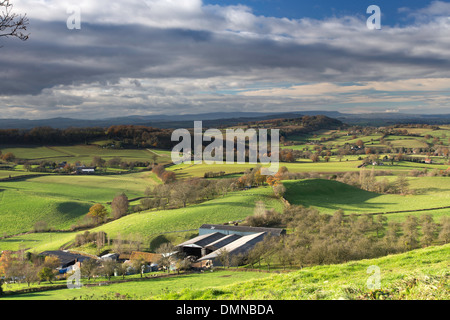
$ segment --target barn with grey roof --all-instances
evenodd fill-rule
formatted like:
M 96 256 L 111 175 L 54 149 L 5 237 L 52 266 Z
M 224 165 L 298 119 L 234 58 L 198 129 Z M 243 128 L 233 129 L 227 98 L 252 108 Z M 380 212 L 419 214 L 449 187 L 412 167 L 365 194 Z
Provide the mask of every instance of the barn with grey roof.
M 200 227 L 199 232 L 199 236 L 178 245 L 177 249 L 189 256 L 194 257 L 198 262 L 206 261 L 210 261 L 215 265 L 221 265 L 219 257 L 224 250 L 229 253 L 230 257 L 240 254 L 244 254 L 251 250 L 258 243 L 264 240 L 265 236 L 281 236 L 287 233 L 284 229 L 274 228 L 263 228 L 229 225 L 217 225 L 205 224 Z

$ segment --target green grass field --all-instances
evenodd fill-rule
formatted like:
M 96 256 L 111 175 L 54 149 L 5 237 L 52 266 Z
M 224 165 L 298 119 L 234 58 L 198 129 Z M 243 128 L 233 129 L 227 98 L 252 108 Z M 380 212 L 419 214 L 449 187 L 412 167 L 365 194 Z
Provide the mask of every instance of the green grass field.
M 342 209 L 346 214 L 357 213 L 371 213 L 412 210 L 433 208 L 446 206 L 450 206 L 450 180 L 446 177 L 423 177 L 419 178 L 409 178 L 410 184 L 410 189 L 416 190 L 418 194 L 411 195 L 379 194 L 362 190 L 334 180 L 312 179 L 289 181 L 283 181 L 286 188 L 285 198 L 292 204 L 308 207 L 315 207 L 321 212 L 331 214 L 338 210 Z M 445 209 L 438 212 L 440 216 L 450 214 L 450 209 Z M 397 217 L 402 214 L 396 214 Z
M 256 272 L 240 272 L 230 271 L 208 272 L 201 274 L 183 275 L 179 277 L 154 279 L 144 281 L 113 284 L 79 289 L 64 289 L 2 297 L 0 300 L 59 300 L 78 299 L 101 300 L 116 299 L 116 294 L 125 295 L 130 299 L 139 300 L 278 300 L 348 300 L 369 299 L 420 300 L 450 300 L 450 266 L 448 258 L 450 254 L 450 245 L 420 249 L 404 253 L 375 259 L 355 261 L 337 265 L 314 266 L 283 274 L 271 274 Z M 373 284 L 373 274 L 369 268 L 379 269 L 379 289 L 368 288 L 368 284 Z M 16 290 L 19 285 L 6 285 L 5 290 Z M 91 281 L 92 284 L 101 280 Z
M 380 142 L 382 135 L 377 133 L 369 135 L 358 135 L 354 139 L 352 134 L 345 130 L 320 130 L 309 134 L 297 135 L 293 135 L 288 137 L 287 141 L 291 141 L 297 144 L 293 146 L 282 146 L 282 148 L 298 150 L 302 150 L 305 148 L 308 150 L 313 150 L 313 145 L 307 145 L 308 142 L 320 142 L 326 146 L 334 145 L 334 150 L 347 144 L 354 144 L 359 140 L 363 141 L 365 145 L 376 149 L 388 146 Z M 392 147 L 397 148 L 401 147 L 406 148 L 428 148 L 428 143 L 432 143 L 434 138 L 438 138 L 440 144 L 448 146 L 449 144 L 450 131 L 448 126 L 442 125 L 439 130 L 432 130 L 428 128 L 401 128 L 399 129 L 407 130 L 409 134 L 415 134 L 419 135 L 418 137 L 403 135 L 387 135 L 384 140 L 388 143 L 391 143 Z M 431 135 L 433 138 L 425 139 L 425 135 Z M 335 138 L 329 139 L 333 134 Z
M 149 243 L 163 233 L 169 233 L 163 236 L 174 243 L 180 243 L 193 235 L 198 234 L 198 228 L 203 224 L 220 224 L 232 221 L 243 220 L 248 216 L 253 214 L 257 201 L 263 201 L 267 208 L 273 208 L 279 211 L 283 211 L 283 205 L 280 200 L 273 196 L 273 192 L 270 187 L 260 187 L 262 188 L 252 189 L 247 191 L 235 192 L 230 193 L 224 197 L 215 199 L 199 204 L 188 206 L 189 207 L 170 210 L 148 211 L 138 213 L 127 216 L 94 229 L 93 231 L 103 231 L 112 237 L 116 237 L 119 233 L 123 235 L 132 234 L 139 234 L 145 239 L 145 243 Z M 186 233 L 177 231 L 194 230 Z
M 170 299 L 187 300 L 336 300 L 367 299 L 374 297 L 381 299 L 410 300 L 450 300 L 450 264 L 448 258 L 450 254 L 450 245 L 446 245 L 416 250 L 406 253 L 374 259 L 357 261 L 336 265 L 308 267 L 298 271 L 287 274 L 274 275 L 267 278 L 215 288 L 215 290 L 207 289 L 184 289 L 177 293 L 169 293 L 158 296 L 154 299 L 166 300 Z M 380 290 L 368 289 L 367 284 L 373 274 L 367 271 L 372 265 L 380 269 Z
M 119 157 L 128 162 L 133 161 L 152 162 L 154 154 L 157 156 L 156 161 L 160 163 L 169 163 L 171 160 L 170 155 L 170 151 L 166 150 L 148 149 L 113 149 L 103 148 L 95 144 L 90 145 L 58 146 L 0 146 L 3 154 L 11 152 L 18 158 L 26 160 L 32 160 L 37 161 L 44 160 L 58 163 L 65 161 L 72 163 L 79 162 L 83 164 L 89 165 L 94 157 L 98 156 L 107 161 L 115 157 Z
M 16 181 L 6 181 L 0 182 L 0 202 L 1 206 L 0 215 L 0 236 L 15 234 L 29 231 L 37 221 L 46 221 L 49 226 L 58 229 L 67 229 L 88 212 L 90 207 L 97 202 L 105 205 L 113 199 L 116 194 L 123 192 L 131 199 L 142 196 L 147 187 L 156 185 L 156 180 L 152 178 L 153 174 L 149 172 L 118 175 L 94 176 L 48 175 Z
M 42 292 L 2 297 L 0 300 L 68 300 L 78 299 L 101 300 L 115 297 L 116 293 L 127 295 L 129 298 L 137 300 L 146 300 L 151 299 L 160 295 L 172 292 L 178 292 L 184 289 L 194 288 L 199 289 L 210 289 L 221 286 L 267 278 L 270 274 L 258 272 L 245 272 L 218 271 L 214 272 L 208 272 L 201 274 L 182 275 L 171 278 L 157 278 L 136 282 L 137 281 L 93 287 L 83 287 L 79 289 L 70 289 L 54 290 Z M 17 288 L 17 285 L 8 285 L 3 289 L 8 290 L 13 290 Z M 121 280 L 121 277 L 114 277 L 110 280 Z M 98 280 L 89 282 L 93 284 L 100 281 Z
M 258 201 L 263 201 L 268 208 L 274 208 L 279 211 L 283 211 L 283 206 L 279 199 L 274 197 L 271 188 L 264 187 L 241 192 L 234 192 L 220 198 L 183 208 L 170 210 L 148 211 L 135 213 L 93 229 L 92 232 L 103 231 L 113 238 L 120 234 L 124 236 L 132 234 L 138 234 L 142 236 L 145 247 L 152 246 L 152 240 L 159 239 L 162 233 L 164 238 L 178 243 L 198 233 L 198 229 L 201 225 L 206 223 L 219 224 L 231 221 L 242 220 L 252 214 Z M 20 246 L 35 251 L 51 250 L 56 250 L 74 239 L 76 233 L 58 234 L 50 233 L 34 234 L 0 240 L 0 249 L 18 250 Z M 4 220 L 7 227 L 14 220 L 11 216 L 5 216 Z M 52 215 L 47 214 L 47 220 L 54 216 L 58 216 L 58 211 Z M 74 221 L 76 217 L 71 220 L 66 216 L 62 221 Z M 23 214 L 23 220 L 30 215 Z M 187 232 L 177 232 L 185 230 L 195 230 Z M 24 220 L 21 225 L 27 225 Z M 31 221 L 28 225 L 32 226 Z
M 293 163 L 280 163 L 279 166 L 284 166 L 288 168 L 289 172 L 296 173 L 314 172 L 321 173 L 359 172 L 361 169 L 357 167 L 363 162 L 357 159 L 359 156 L 345 156 L 341 162 L 334 157 L 328 162 L 322 161 L 314 163 L 310 160 L 299 160 Z M 198 177 L 203 177 L 206 172 L 224 172 L 227 174 L 240 174 L 256 166 L 255 164 L 225 164 L 181 164 L 172 166 L 167 169 L 176 173 L 179 179 Z M 382 171 L 391 171 L 395 174 L 402 173 L 407 173 L 412 170 L 435 170 L 448 170 L 449 164 L 427 164 L 404 161 L 396 162 L 392 166 L 389 162 L 381 166 L 375 166 L 373 170 Z M 367 168 L 371 169 L 373 165 L 369 165 Z M 266 167 L 267 165 L 262 166 Z
M 167 279 L 155 279 L 138 283 L 134 282 L 77 290 L 57 290 L 20 296 L 20 299 L 72 299 L 76 298 L 109 299 L 117 293 L 126 294 L 135 299 L 342 299 L 358 299 L 370 293 L 366 288 L 367 268 L 372 265 L 381 267 L 383 297 L 416 299 L 450 299 L 448 279 L 450 245 L 423 249 L 399 255 L 347 263 L 339 265 L 310 267 L 284 275 L 268 275 L 264 273 L 219 272 L 191 275 Z M 17 164 L 15 170 L 0 170 L 0 180 L 11 177 L 27 176 L 19 179 L 0 181 L 0 236 L 18 235 L 0 240 L 0 251 L 26 249 L 36 253 L 48 250 L 57 250 L 73 241 L 78 232 L 56 232 L 21 234 L 30 231 L 37 221 L 46 221 L 51 228 L 67 230 L 88 212 L 90 206 L 96 203 L 106 204 L 122 191 L 131 199 L 143 196 L 145 189 L 161 183 L 160 179 L 150 172 L 88 176 L 40 174 L 33 177 Z M 409 215 L 432 214 L 437 223 L 444 216 L 450 216 L 450 209 L 431 210 L 416 212 L 412 210 L 450 206 L 450 178 L 434 176 L 413 177 L 408 175 L 411 195 L 381 194 L 365 191 L 333 180 L 319 179 L 304 179 L 283 182 L 287 189 L 285 197 L 291 204 L 317 208 L 322 213 L 331 214 L 341 209 L 347 214 L 388 213 L 387 219 L 402 222 Z M 267 207 L 282 212 L 284 207 L 281 201 L 274 197 L 271 187 L 261 187 L 243 191 L 232 192 L 223 197 L 177 209 L 138 212 L 89 230 L 91 232 L 104 231 L 112 238 L 139 235 L 143 250 L 154 251 L 162 242 L 169 241 L 176 245 L 198 234 L 198 228 L 205 223 L 217 224 L 244 219 L 253 213 L 257 202 L 262 200 Z M 13 146 L 0 146 L 3 153 L 12 152 L 20 159 L 37 161 L 42 160 L 90 163 L 95 155 L 107 160 L 118 156 L 127 161 L 152 161 L 155 155 L 158 163 L 170 163 L 170 150 L 137 150 L 109 149 L 100 147 L 109 141 L 98 141 L 97 145 L 21 147 Z M 313 150 L 314 145 L 307 145 L 308 141 L 318 141 L 334 150 L 347 143 L 353 144 L 362 139 L 367 146 L 378 148 L 386 146 L 380 144 L 381 135 L 375 134 L 354 138 L 345 131 L 323 130 L 313 134 L 293 136 L 289 139 L 301 145 L 284 148 Z M 333 156 L 328 163 L 322 160 L 317 163 L 304 159 L 291 163 L 280 163 L 293 173 L 327 173 L 360 172 L 358 155 L 346 155 L 341 161 Z M 426 128 L 407 128 L 410 133 L 420 134 L 420 137 L 395 135 L 385 137 L 385 142 L 395 148 L 426 148 L 434 139 L 424 139 L 427 134 L 439 138 L 439 142 L 448 147 L 449 126 L 434 131 Z M 228 164 L 206 165 L 182 164 L 166 168 L 176 173 L 178 179 L 201 177 L 208 172 L 224 172 L 231 177 L 236 177 L 256 164 Z M 412 170 L 448 170 L 448 158 L 434 157 L 438 164 L 426 164 L 402 161 L 373 167 L 376 171 L 389 171 L 394 175 L 386 175 L 387 180 L 394 180 L 398 174 L 407 174 Z M 413 286 L 407 287 L 411 277 L 418 279 Z M 336 135 L 334 139 L 323 141 L 332 134 Z M 408 211 L 403 213 L 389 213 L 393 211 Z M 109 171 L 122 171 L 111 167 Z
M 53 250 L 58 250 L 63 246 L 73 241 L 77 232 L 67 232 L 61 233 L 49 232 L 47 233 L 30 233 L 3 239 L 0 240 L 0 251 L 7 250 L 15 251 L 22 250 L 26 250 L 38 254 L 44 251 Z
M 23 176 L 36 175 L 42 175 L 42 173 L 37 173 L 21 171 L 11 170 L 0 170 L 0 180 L 3 179 L 14 178 Z

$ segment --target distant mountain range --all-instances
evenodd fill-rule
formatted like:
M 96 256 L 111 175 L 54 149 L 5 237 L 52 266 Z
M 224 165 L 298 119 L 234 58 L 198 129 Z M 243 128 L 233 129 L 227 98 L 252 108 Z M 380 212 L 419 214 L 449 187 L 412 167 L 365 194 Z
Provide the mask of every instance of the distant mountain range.
M 210 127 L 222 125 L 231 125 L 244 122 L 281 118 L 296 118 L 306 115 L 322 115 L 339 120 L 350 125 L 374 125 L 379 126 L 406 123 L 445 124 L 450 124 L 450 114 L 431 115 L 421 114 L 391 113 L 378 113 L 356 114 L 342 113 L 335 111 L 319 111 L 304 111 L 284 113 L 233 112 L 223 112 L 199 114 L 177 115 L 164 115 L 132 116 L 91 120 L 67 118 L 55 118 L 34 120 L 24 119 L 0 119 L 0 129 L 30 129 L 36 127 L 42 127 L 46 126 L 61 129 L 72 127 L 108 127 L 112 125 L 142 125 L 160 128 L 187 128 L 193 126 L 193 121 L 203 121 L 204 127 Z

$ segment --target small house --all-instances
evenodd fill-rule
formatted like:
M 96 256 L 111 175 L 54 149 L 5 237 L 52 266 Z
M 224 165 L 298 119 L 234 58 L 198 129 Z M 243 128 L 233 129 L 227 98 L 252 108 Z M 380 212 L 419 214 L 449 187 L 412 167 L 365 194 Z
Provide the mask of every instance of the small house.
M 79 174 L 94 174 L 96 171 L 96 167 L 92 167 L 80 166 L 76 168 L 76 173 Z

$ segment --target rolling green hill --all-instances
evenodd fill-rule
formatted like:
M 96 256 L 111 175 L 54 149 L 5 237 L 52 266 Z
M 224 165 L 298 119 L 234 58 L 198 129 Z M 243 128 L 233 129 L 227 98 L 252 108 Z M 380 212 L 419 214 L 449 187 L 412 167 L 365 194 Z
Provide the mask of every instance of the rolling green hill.
M 433 208 L 446 206 L 450 206 L 450 182 L 448 178 L 444 177 L 423 177 L 419 178 L 410 178 L 410 189 L 419 190 L 419 194 L 409 195 L 385 194 L 381 194 L 365 191 L 355 187 L 333 180 L 315 179 L 311 179 L 288 181 L 283 182 L 287 190 L 284 197 L 292 204 L 297 205 L 302 205 L 306 207 L 314 207 L 324 213 L 333 213 L 338 210 L 342 209 L 347 214 L 356 213 L 360 214 L 365 213 L 381 213 L 395 211 L 402 211 Z M 448 214 L 450 209 L 443 209 L 443 212 Z
M 256 272 L 246 272 L 229 270 L 199 274 L 183 275 L 178 277 L 154 279 L 145 281 L 120 283 L 91 287 L 84 287 L 78 290 L 64 289 L 2 297 L 0 300 L 65 300 L 69 299 L 102 300 L 117 299 L 117 294 L 122 295 L 134 300 L 301 300 L 370 300 L 374 299 L 387 300 L 450 300 L 450 266 L 448 258 L 450 254 L 450 245 L 420 249 L 396 255 L 392 255 L 376 259 L 355 261 L 342 264 L 307 267 L 301 270 L 282 274 L 271 274 Z M 372 268 L 379 269 L 379 288 L 369 288 L 368 284 L 373 285 L 376 278 Z M 16 290 L 18 285 L 5 285 L 5 290 Z
M 93 229 L 92 232 L 103 231 L 115 239 L 119 234 L 126 236 L 131 234 L 140 235 L 146 248 L 155 250 L 154 246 L 161 244 L 157 241 L 164 241 L 168 239 L 174 242 L 180 242 L 198 233 L 198 228 L 203 224 L 209 223 L 214 224 L 220 224 L 232 221 L 242 220 L 253 213 L 257 202 L 262 200 L 268 208 L 274 208 L 279 211 L 283 211 L 283 205 L 279 199 L 275 198 L 270 187 L 263 187 L 246 191 L 230 193 L 226 196 L 184 208 L 169 210 L 147 211 L 132 214 Z M 42 234 L 34 234 L 0 240 L 0 249 L 18 250 L 21 245 L 33 251 L 56 250 L 74 239 L 77 233 L 69 233 L 57 234 L 46 233 Z M 14 221 L 10 215 L 4 219 L 6 225 L 10 223 Z M 31 216 L 24 213 L 19 216 L 24 218 Z M 43 203 L 48 203 L 49 199 L 43 199 Z M 52 217 L 48 212 L 48 220 Z M 178 231 L 190 230 L 184 233 Z M 27 224 L 32 226 L 31 222 Z M 111 190 L 103 190 L 106 192 Z
M 96 228 L 92 231 L 103 231 L 112 237 L 116 237 L 120 233 L 121 235 L 134 234 L 138 234 L 142 236 L 146 243 L 150 243 L 150 247 L 152 247 L 151 241 L 161 235 L 175 243 L 183 241 L 193 235 L 198 234 L 198 228 L 203 224 L 222 224 L 231 221 L 236 221 L 243 220 L 248 216 L 253 214 L 257 201 L 263 201 L 267 208 L 274 208 L 279 211 L 283 211 L 283 205 L 279 199 L 274 197 L 271 187 L 262 187 L 255 189 L 230 193 L 226 196 L 183 208 L 170 210 L 148 211 L 138 213 L 130 215 Z M 187 232 L 178 232 L 178 231 L 190 230 Z
M 1 229 L 0 236 L 10 235 L 29 231 L 37 221 L 46 221 L 49 227 L 57 229 L 67 229 L 89 211 L 90 206 L 96 203 L 101 203 L 105 205 L 112 200 L 117 193 L 125 192 L 130 199 L 144 195 L 145 188 L 156 184 L 155 180 L 151 179 L 152 174 L 147 172 L 122 175 L 92 176 L 48 175 L 23 179 L 15 181 L 6 181 L 0 182 L 0 219 Z
M 78 162 L 89 165 L 95 156 L 100 157 L 107 161 L 118 156 L 125 161 L 143 161 L 141 162 L 151 161 L 153 156 L 157 156 L 156 161 L 160 163 L 166 163 L 170 162 L 170 151 L 166 150 L 136 149 L 114 149 L 104 148 L 96 144 L 91 145 L 56 146 L 20 146 L 8 145 L 0 146 L 3 154 L 11 152 L 18 158 L 30 161 L 39 161 L 44 160 L 58 163 L 65 161 L 72 163 Z M 99 144 L 103 143 L 100 140 Z
M 450 252 L 450 245 L 415 250 L 407 253 L 388 256 L 376 259 L 364 260 L 335 265 L 308 267 L 302 270 L 286 274 L 274 275 L 268 278 L 244 282 L 225 286 L 206 289 L 185 289 L 178 292 L 160 295 L 154 298 L 164 300 L 172 299 L 181 300 L 321 300 L 354 299 L 437 300 L 450 300 L 450 263 L 448 259 Z M 374 274 L 367 271 L 372 265 L 380 269 L 380 290 L 367 288 L 368 281 L 372 282 L 370 278 Z

